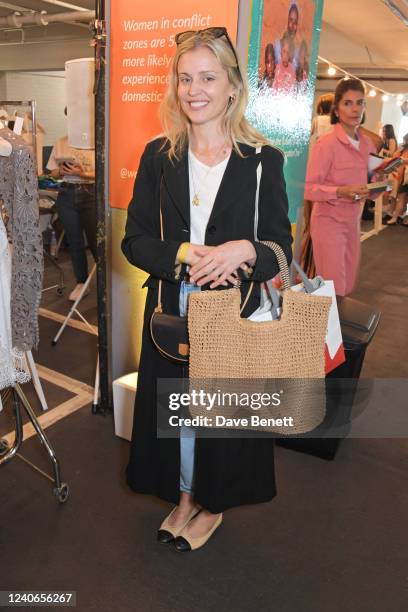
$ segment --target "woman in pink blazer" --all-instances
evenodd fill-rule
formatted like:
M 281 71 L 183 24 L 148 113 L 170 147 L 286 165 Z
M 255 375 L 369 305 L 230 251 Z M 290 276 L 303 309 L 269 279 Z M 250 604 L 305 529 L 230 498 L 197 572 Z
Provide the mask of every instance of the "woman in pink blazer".
M 333 131 L 319 139 L 312 149 L 308 164 L 305 188 L 305 199 L 312 201 L 311 232 L 314 259 L 317 273 L 327 280 L 334 280 L 336 295 L 346 295 L 352 292 L 357 278 L 360 256 L 360 216 L 362 203 L 369 193 L 367 189 L 369 154 L 377 152 L 371 140 L 359 130 L 365 108 L 365 90 L 362 82 L 357 79 L 343 80 L 337 86 L 331 113 L 331 123 L 335 125 Z

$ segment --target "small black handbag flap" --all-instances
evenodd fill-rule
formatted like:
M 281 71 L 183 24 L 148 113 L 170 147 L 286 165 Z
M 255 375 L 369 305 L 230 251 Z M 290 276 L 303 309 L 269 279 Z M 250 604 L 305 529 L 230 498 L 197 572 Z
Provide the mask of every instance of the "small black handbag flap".
M 187 317 L 182 317 L 158 312 L 154 312 L 151 318 L 150 324 L 150 328 L 152 340 L 158 350 L 166 357 L 180 363 L 187 363 L 189 355 L 189 345 L 188 334 Z

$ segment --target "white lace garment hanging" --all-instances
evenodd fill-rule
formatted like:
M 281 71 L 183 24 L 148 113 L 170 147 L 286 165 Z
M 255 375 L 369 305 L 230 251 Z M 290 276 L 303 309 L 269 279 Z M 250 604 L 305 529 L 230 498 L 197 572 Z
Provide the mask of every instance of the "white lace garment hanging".
M 10 297 L 11 273 L 11 260 L 6 231 L 1 214 L 0 215 L 0 390 L 17 383 L 24 383 L 31 379 L 28 371 L 24 353 L 17 349 L 12 347 L 11 332 Z
M 0 155 L 8 157 L 11 153 L 12 151 L 12 147 L 11 143 L 10 143 L 0 136 Z

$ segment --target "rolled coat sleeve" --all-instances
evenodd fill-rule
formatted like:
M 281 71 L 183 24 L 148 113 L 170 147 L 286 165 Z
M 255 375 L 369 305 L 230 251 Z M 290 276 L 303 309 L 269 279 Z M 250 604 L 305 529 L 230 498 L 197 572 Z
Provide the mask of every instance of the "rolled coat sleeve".
M 122 241 L 121 247 L 124 254 L 130 263 L 157 278 L 175 282 L 175 260 L 181 242 L 167 239 L 161 240 L 160 233 L 160 186 L 161 176 L 155 165 L 155 151 L 152 144 L 148 144 L 142 156 L 134 186 L 133 196 L 128 208 L 128 214 L 125 231 L 125 235 Z

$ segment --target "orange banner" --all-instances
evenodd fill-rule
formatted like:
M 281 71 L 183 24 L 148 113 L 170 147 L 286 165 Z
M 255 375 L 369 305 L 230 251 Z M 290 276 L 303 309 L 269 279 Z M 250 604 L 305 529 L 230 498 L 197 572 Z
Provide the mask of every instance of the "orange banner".
M 110 98 L 109 190 L 110 206 L 117 208 L 127 208 L 130 198 L 140 158 L 146 143 L 161 132 L 158 116 L 158 108 L 167 86 L 171 60 L 175 52 L 174 36 L 178 32 L 203 29 L 213 26 L 226 26 L 232 39 L 236 39 L 238 12 L 238 0 L 189 0 L 156 0 L 149 2 L 130 0 L 117 0 L 111 3 Z

